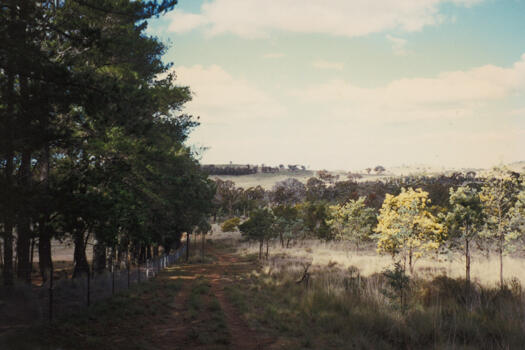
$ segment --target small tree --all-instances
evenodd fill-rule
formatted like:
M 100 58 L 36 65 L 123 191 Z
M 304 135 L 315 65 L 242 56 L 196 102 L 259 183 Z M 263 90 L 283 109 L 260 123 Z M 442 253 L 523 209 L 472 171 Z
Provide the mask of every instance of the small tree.
M 380 174 L 384 172 L 385 171 L 387 170 L 383 167 L 384 166 L 379 165 L 375 167 L 374 170 L 377 174 Z
M 491 172 L 486 180 L 481 192 L 480 196 L 484 206 L 484 210 L 486 217 L 486 229 L 483 233 L 483 236 L 496 242 L 500 266 L 500 285 L 503 286 L 503 255 L 506 250 L 512 249 L 513 245 L 518 237 L 511 226 L 513 219 L 514 208 L 519 190 L 519 182 L 517 176 L 506 168 L 494 168 Z
M 329 217 L 329 211 L 327 203 L 323 201 L 319 201 L 313 202 L 308 201 L 300 204 L 298 206 L 304 225 L 305 231 L 309 234 L 323 240 L 330 240 L 334 238 L 330 229 L 326 222 Z
M 245 235 L 249 240 L 253 240 L 259 242 L 259 259 L 263 258 L 262 257 L 263 246 L 265 239 L 267 242 L 267 256 L 268 254 L 268 243 L 269 239 L 273 236 L 273 231 L 274 217 L 272 213 L 269 209 L 264 208 L 262 209 L 257 209 L 251 212 L 248 220 L 243 223 L 239 225 L 239 229 L 243 235 Z
M 224 232 L 234 232 L 240 223 L 241 219 L 237 217 L 233 217 L 233 218 L 227 220 L 223 222 L 223 223 L 221 226 L 221 230 Z
M 378 239 L 377 246 L 378 253 L 390 253 L 393 257 L 400 256 L 405 265 L 408 257 L 410 272 L 414 271 L 415 260 L 422 256 L 425 252 L 437 250 L 444 239 L 445 233 L 442 225 L 437 222 L 436 218 L 432 215 L 428 209 L 430 202 L 428 198 L 428 193 L 420 189 L 415 190 L 411 188 L 407 189 L 402 188 L 401 192 L 397 197 L 387 193 L 378 217 L 378 224 L 376 230 Z
M 318 179 L 319 178 L 325 182 L 332 184 L 339 178 L 339 175 L 334 175 L 329 172 L 330 171 L 325 170 L 321 170 L 317 172 Z
M 318 201 L 324 199 L 325 196 L 327 192 L 327 187 L 324 181 L 323 181 L 316 177 L 312 177 L 307 180 L 306 185 L 306 200 L 313 202 L 314 201 Z
M 468 289 L 470 284 L 471 250 L 470 251 L 472 241 L 479 237 L 479 230 L 483 222 L 483 209 L 481 200 L 478 192 L 474 189 L 468 186 L 461 186 L 456 189 L 450 188 L 450 194 L 449 201 L 451 208 L 446 217 L 446 222 L 448 227 L 452 245 L 451 247 L 464 251 L 465 261 L 465 273 Z
M 275 227 L 279 234 L 282 247 L 285 247 L 285 240 L 286 242 L 287 249 L 291 240 L 298 238 L 298 237 L 303 228 L 303 221 L 300 216 L 300 212 L 297 206 L 291 206 L 281 205 L 273 208 L 273 213 L 275 217 Z
M 273 187 L 271 195 L 272 201 L 273 202 L 279 205 L 284 205 L 282 204 L 291 205 L 296 204 L 300 202 L 304 199 L 306 192 L 306 187 L 303 183 L 298 180 L 294 178 L 288 178 L 284 180 L 276 183 Z
M 365 204 L 366 197 L 360 197 L 356 200 L 351 200 L 344 204 L 330 206 L 330 218 L 326 222 L 333 230 L 337 239 L 347 240 L 355 244 L 356 248 L 359 248 L 360 243 L 370 238 L 370 236 L 373 232 L 373 227 L 376 221 L 376 217 L 374 209 L 367 207 Z

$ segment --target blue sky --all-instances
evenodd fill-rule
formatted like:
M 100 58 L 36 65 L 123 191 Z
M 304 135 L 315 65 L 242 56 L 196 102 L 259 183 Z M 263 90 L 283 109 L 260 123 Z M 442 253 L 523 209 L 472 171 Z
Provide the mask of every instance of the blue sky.
M 181 85 L 189 85 L 195 95 L 184 111 L 199 116 L 202 123 L 192 136 L 189 142 L 209 148 L 202 156 L 202 163 L 227 163 L 304 164 L 313 169 L 359 169 L 376 165 L 424 164 L 451 167 L 487 167 L 503 162 L 525 160 L 525 2 L 520 0 L 497 1 L 493 0 L 333 0 L 329 1 L 295 0 L 266 1 L 248 0 L 181 0 L 175 10 L 149 23 L 149 32 L 169 43 L 170 48 L 164 59 L 173 63 Z

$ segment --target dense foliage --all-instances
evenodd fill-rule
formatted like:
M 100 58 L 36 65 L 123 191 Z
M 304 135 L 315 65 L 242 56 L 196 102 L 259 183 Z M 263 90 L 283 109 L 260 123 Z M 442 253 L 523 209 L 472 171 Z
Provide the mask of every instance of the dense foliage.
M 188 133 L 199 124 L 194 118 L 180 112 L 183 105 L 191 99 L 190 88 L 175 86 L 175 75 L 161 59 L 166 47 L 157 39 L 145 33 L 149 19 L 174 8 L 177 0 L 147 1 L 115 0 L 82 1 L 78 0 L 54 1 L 7 0 L 2 2 L 0 14 L 0 179 L 0 225 L 3 241 L 3 275 L 5 284 L 13 284 L 13 245 L 16 237 L 17 276 L 28 281 L 30 277 L 30 242 L 37 242 L 41 274 L 46 281 L 52 267 L 51 239 L 71 237 L 75 245 L 74 259 L 76 275 L 87 271 L 86 243 L 95 237 L 95 268 L 105 268 L 108 251 L 111 259 L 144 259 L 158 252 L 161 245 L 166 252 L 177 245 L 183 232 L 192 232 L 210 212 L 215 185 L 201 171 L 194 154 L 185 143 Z
M 324 240 L 343 240 L 353 242 L 358 250 L 361 243 L 374 241 L 378 252 L 389 254 L 400 261 L 412 271 L 418 258 L 425 256 L 433 256 L 437 253 L 461 252 L 465 258 L 465 273 L 467 284 L 470 283 L 471 258 L 473 249 L 489 251 L 494 247 L 500 258 L 500 281 L 503 285 L 503 254 L 523 248 L 525 200 L 523 175 L 504 168 L 496 168 L 480 177 L 471 172 L 446 175 L 393 177 L 372 181 L 359 181 L 364 177 L 350 172 L 345 180 L 339 180 L 339 176 L 326 171 L 321 171 L 303 183 L 293 177 L 276 183 L 270 191 L 259 186 L 246 189 L 236 187 L 234 182 L 216 179 L 218 191 L 215 197 L 214 211 L 216 219 L 225 216 L 247 217 L 252 211 L 263 208 L 271 211 L 274 217 L 271 234 L 265 238 L 266 242 L 273 237 L 278 237 L 282 246 L 289 247 L 292 242 L 309 237 Z

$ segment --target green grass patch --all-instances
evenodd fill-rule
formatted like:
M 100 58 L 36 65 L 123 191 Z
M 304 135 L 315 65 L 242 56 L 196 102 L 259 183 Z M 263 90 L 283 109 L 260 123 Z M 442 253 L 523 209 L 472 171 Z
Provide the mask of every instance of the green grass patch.
M 134 285 L 130 290 L 124 291 L 107 300 L 96 303 L 90 307 L 76 314 L 56 319 L 52 324 L 37 325 L 8 335 L 0 339 L 0 348 L 8 350 L 39 349 L 43 350 L 52 349 L 100 349 L 148 349 L 148 336 L 142 329 L 151 321 L 168 314 L 174 297 L 181 288 L 182 281 L 156 278 L 138 285 Z
M 218 300 L 211 292 L 211 285 L 206 279 L 200 278 L 193 283 L 188 302 L 188 310 L 190 317 L 193 321 L 188 334 L 191 341 L 203 345 L 214 345 L 220 348 L 224 347 L 230 344 L 231 338 L 227 325 L 223 311 Z

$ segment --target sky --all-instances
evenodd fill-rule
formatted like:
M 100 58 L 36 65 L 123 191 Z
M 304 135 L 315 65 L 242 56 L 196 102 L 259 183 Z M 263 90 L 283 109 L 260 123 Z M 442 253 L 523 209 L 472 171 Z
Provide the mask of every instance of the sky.
M 175 10 L 149 22 L 148 32 L 166 42 L 169 48 L 164 58 L 165 62 L 172 62 L 178 85 L 191 87 L 194 99 L 185 106 L 184 112 L 200 117 L 201 125 L 190 135 L 190 144 L 207 149 L 201 154 L 201 163 L 278 164 L 301 164 L 313 169 L 356 170 L 381 164 L 386 167 L 421 164 L 440 167 L 479 168 L 525 160 L 525 0 L 274 0 L 180 0 Z

